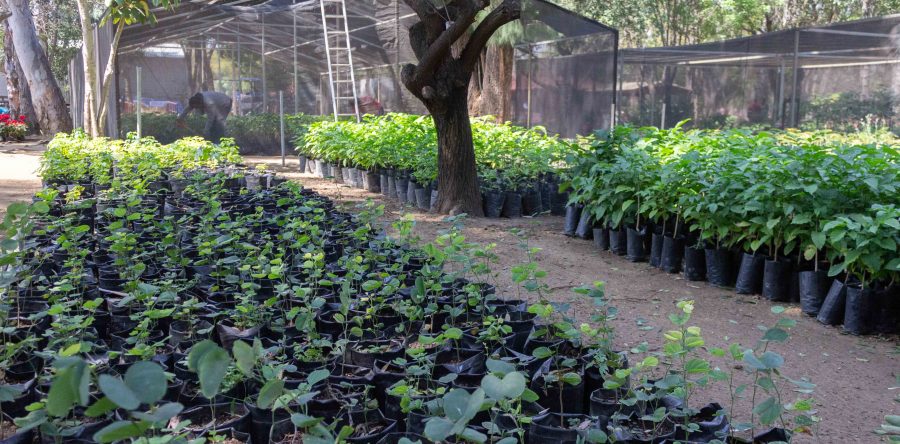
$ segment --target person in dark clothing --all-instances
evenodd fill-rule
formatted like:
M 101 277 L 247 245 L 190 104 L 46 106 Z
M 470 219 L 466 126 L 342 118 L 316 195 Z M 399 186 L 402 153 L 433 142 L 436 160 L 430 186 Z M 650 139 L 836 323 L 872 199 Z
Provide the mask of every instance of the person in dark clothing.
M 195 110 L 207 116 L 207 122 L 204 137 L 208 140 L 214 143 L 219 143 L 220 139 L 225 136 L 226 130 L 225 122 L 231 111 L 232 105 L 232 98 L 225 94 L 213 91 L 204 91 L 196 94 L 189 98 L 188 105 L 177 118 L 178 125 L 183 127 L 185 126 L 184 119 L 190 112 Z

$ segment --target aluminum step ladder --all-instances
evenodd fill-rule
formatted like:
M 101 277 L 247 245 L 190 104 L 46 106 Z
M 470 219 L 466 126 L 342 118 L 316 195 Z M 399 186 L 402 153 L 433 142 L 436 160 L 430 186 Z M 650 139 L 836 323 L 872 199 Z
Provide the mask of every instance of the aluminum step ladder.
M 328 66 L 329 84 L 335 121 L 343 117 L 354 117 L 359 123 L 360 115 L 356 82 L 352 54 L 346 7 L 344 0 L 320 0 L 326 59 Z

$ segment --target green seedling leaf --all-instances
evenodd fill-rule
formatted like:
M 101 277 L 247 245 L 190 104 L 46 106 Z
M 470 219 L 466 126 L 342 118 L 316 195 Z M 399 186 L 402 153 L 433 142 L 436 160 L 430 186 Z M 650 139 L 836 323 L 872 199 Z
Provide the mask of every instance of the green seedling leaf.
M 256 354 L 252 347 L 246 343 L 240 340 L 238 340 L 233 343 L 232 352 L 237 367 L 246 377 L 252 377 L 254 368 L 256 363 Z
M 135 410 L 140 406 L 140 401 L 138 398 L 120 377 L 103 374 L 98 378 L 98 384 L 102 392 L 114 403 L 119 407 L 128 410 Z
M 150 405 L 154 404 L 163 398 L 167 390 L 167 382 L 165 374 L 163 370 L 158 364 L 147 361 L 141 361 L 131 365 L 126 372 L 124 380 L 128 387 L 141 403 Z
M 770 397 L 753 408 L 753 413 L 759 416 L 759 421 L 764 425 L 769 425 L 779 418 L 783 410 L 782 406 L 775 397 Z
M 284 381 L 279 379 L 274 379 L 267 382 L 260 390 L 257 401 L 257 406 L 262 409 L 270 409 L 274 404 L 278 397 L 282 395 L 284 391 Z
M 72 407 L 77 404 L 83 406 L 87 405 L 89 392 L 90 372 L 86 363 L 82 360 L 74 358 L 63 358 L 56 361 L 57 373 L 53 380 L 48 394 L 46 407 L 49 415 L 57 417 L 62 417 L 67 415 Z
M 93 436 L 94 441 L 101 443 L 110 443 L 118 441 L 122 441 L 143 436 L 149 425 L 141 422 L 121 421 L 117 421 L 99 430 Z

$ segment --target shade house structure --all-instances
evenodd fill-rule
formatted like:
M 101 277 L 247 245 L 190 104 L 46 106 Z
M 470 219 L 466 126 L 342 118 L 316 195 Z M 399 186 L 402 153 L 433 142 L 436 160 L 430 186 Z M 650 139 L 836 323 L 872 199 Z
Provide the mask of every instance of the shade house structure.
M 233 97 L 232 116 L 300 113 L 348 118 L 387 112 L 426 113 L 423 105 L 406 90 L 399 79 L 402 65 L 417 62 L 409 43 L 408 29 L 418 21 L 416 14 L 401 0 L 244 0 L 222 1 L 183 1 L 173 10 L 156 10 L 157 24 L 126 26 L 119 45 L 115 83 L 108 99 L 116 105 L 109 118 L 110 137 L 131 129 L 138 113 L 180 113 L 190 96 L 200 91 L 217 91 Z M 516 48 L 514 60 L 507 69 L 512 77 L 509 88 L 510 120 L 523 125 L 545 125 L 549 131 L 571 136 L 584 129 L 610 126 L 615 92 L 617 30 L 543 0 L 523 0 L 521 19 L 501 29 Z M 71 65 L 74 121 L 82 122 L 80 111 L 83 98 L 80 56 Z M 97 28 L 101 66 L 108 55 L 112 29 Z M 569 99 L 580 99 L 577 112 L 568 104 Z M 562 67 L 554 68 L 547 63 L 560 63 Z
M 816 27 L 793 29 L 722 41 L 692 45 L 621 50 L 619 55 L 618 98 L 618 121 L 639 125 L 672 126 L 685 119 L 690 119 L 690 126 L 709 128 L 736 126 L 827 128 L 853 132 L 862 124 L 886 126 L 896 130 L 900 93 L 900 14 Z

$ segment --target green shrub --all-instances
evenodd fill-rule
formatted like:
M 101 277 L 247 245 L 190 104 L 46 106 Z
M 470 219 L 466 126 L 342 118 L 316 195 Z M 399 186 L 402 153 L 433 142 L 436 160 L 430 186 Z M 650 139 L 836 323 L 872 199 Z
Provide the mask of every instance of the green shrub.
M 774 258 L 799 252 L 806 260 L 829 258 L 832 276 L 846 272 L 866 283 L 878 278 L 899 278 L 900 264 L 896 251 L 900 238 L 900 143 L 889 133 L 776 132 L 673 130 L 624 127 L 595 135 L 591 149 L 575 160 L 564 188 L 572 189 L 570 203 L 585 205 L 597 221 L 617 228 L 620 224 L 637 225 L 649 220 L 673 234 L 698 233 L 700 241 L 720 247 L 735 247 L 751 253 L 764 248 Z
M 226 121 L 227 136 L 233 138 L 243 154 L 275 155 L 280 154 L 280 123 L 278 114 L 258 114 L 242 116 L 230 116 Z M 185 121 L 187 128 L 176 126 L 176 114 L 142 114 L 142 130 L 144 136 L 152 137 L 165 145 L 186 137 L 203 136 L 207 117 L 194 113 L 188 115 Z M 285 115 L 286 143 L 304 136 L 310 124 L 326 118 L 302 114 Z M 136 131 L 136 113 L 122 114 L 121 125 L 123 135 Z

